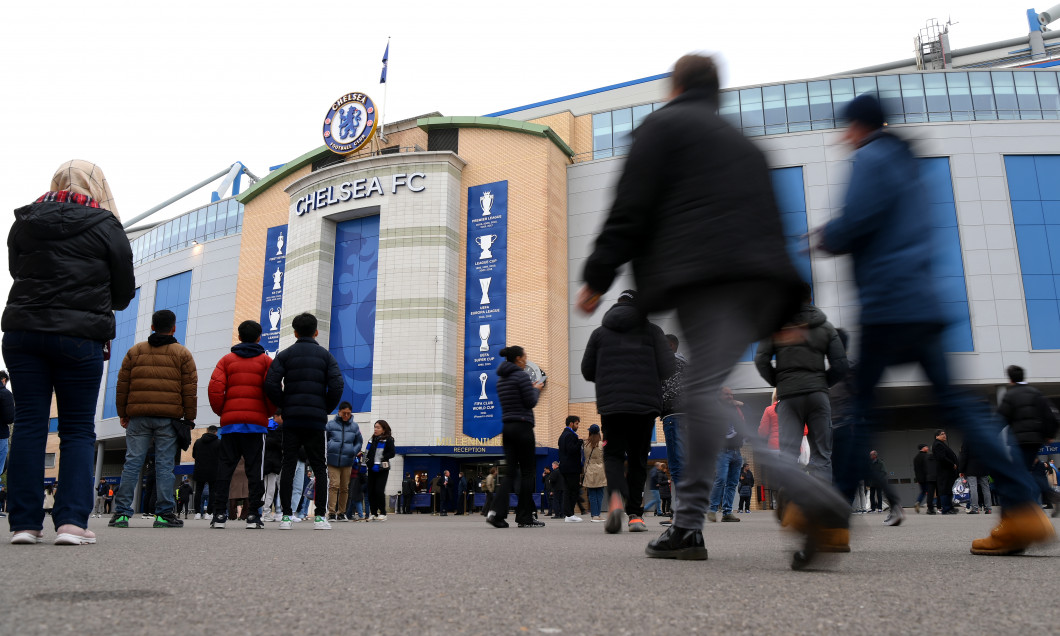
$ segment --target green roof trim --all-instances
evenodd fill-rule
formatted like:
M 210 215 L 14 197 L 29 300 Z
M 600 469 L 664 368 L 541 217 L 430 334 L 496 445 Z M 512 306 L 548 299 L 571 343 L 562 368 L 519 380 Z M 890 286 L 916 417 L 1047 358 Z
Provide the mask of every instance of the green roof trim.
M 433 128 L 483 128 L 508 131 L 533 135 L 546 138 L 551 141 L 569 157 L 574 157 L 574 152 L 550 127 L 517 120 L 494 117 L 486 117 L 475 116 L 471 117 L 429 117 L 417 119 L 417 126 L 423 130 L 428 131 Z
M 285 164 L 280 168 L 273 171 L 255 183 L 235 199 L 244 205 L 279 181 L 303 167 L 332 153 L 325 144 L 318 148 L 303 155 Z

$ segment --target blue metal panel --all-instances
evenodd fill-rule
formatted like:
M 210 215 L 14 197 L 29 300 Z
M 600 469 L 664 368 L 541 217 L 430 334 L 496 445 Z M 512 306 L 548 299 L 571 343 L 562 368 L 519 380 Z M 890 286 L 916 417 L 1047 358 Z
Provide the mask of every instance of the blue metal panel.
M 331 327 L 329 349 L 335 357 L 343 374 L 345 385 L 342 399 L 351 403 L 355 412 L 367 412 L 371 410 L 372 374 L 374 363 L 375 324 L 379 235 L 379 216 L 371 216 L 337 223 Z
M 1032 156 L 1011 156 L 1005 156 L 1006 173 L 1009 187 L 1010 200 L 1015 201 L 1039 201 L 1043 198 L 1039 194 L 1034 157 Z
M 133 298 L 127 308 L 121 311 L 115 312 L 116 334 L 110 345 L 110 360 L 106 380 L 103 409 L 103 419 L 117 417 L 116 403 L 115 402 L 117 378 L 123 358 L 136 341 L 135 337 L 140 295 L 140 288 L 136 288 Z
M 1015 229 L 1021 270 L 1024 276 L 1037 274 L 1042 275 L 1051 275 L 1053 272 L 1049 255 L 1049 248 L 1044 225 L 1017 225 Z
M 1038 201 L 1011 201 L 1013 221 L 1015 225 L 1041 225 L 1045 223 L 1043 215 L 1043 209 L 1042 202 Z M 1058 216 L 1055 222 L 1060 222 L 1060 216 Z
M 1035 169 L 1037 175 L 1038 187 L 1042 201 L 1060 201 L 1060 155 L 1039 155 L 1034 157 Z
M 1033 300 L 1027 299 L 1027 305 L 1028 317 L 1031 336 L 1032 349 L 1038 350 L 1045 349 L 1060 349 L 1060 312 L 1056 300 Z
M 190 297 L 190 290 L 192 271 L 190 270 L 157 281 L 154 307 L 153 311 L 168 309 L 176 314 L 176 330 L 174 336 L 182 345 L 186 343 Z
M 1050 275 L 1030 274 L 1024 273 L 1023 280 L 1025 298 L 1029 300 L 1047 300 L 1058 298 L 1054 282 L 1054 276 Z

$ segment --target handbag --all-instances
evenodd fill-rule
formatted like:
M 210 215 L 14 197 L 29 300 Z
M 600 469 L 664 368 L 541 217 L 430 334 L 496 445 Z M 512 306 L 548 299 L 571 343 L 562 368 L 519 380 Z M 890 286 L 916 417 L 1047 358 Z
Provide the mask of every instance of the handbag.
M 191 444 L 191 431 L 194 427 L 194 423 L 183 419 L 174 419 L 170 421 L 174 430 L 178 446 L 183 451 L 187 451 Z

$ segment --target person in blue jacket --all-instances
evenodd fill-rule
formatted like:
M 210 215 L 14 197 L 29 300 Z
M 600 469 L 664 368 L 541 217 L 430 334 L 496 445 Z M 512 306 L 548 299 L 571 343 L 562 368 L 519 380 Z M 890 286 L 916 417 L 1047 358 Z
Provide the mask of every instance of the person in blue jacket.
M 363 438 L 359 426 L 352 418 L 352 405 L 346 401 L 339 403 L 338 411 L 335 417 L 328 421 L 325 429 L 327 437 L 327 463 L 329 490 L 328 497 L 328 521 L 348 521 L 346 510 L 352 472 L 358 464 L 358 458 L 363 446 Z

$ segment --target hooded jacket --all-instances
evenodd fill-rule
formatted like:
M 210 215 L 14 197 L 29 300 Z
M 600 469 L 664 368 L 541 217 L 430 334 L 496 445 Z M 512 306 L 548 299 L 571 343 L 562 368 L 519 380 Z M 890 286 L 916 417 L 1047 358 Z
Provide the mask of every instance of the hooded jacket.
M 126 354 L 118 374 L 115 399 L 119 417 L 165 417 L 195 421 L 197 414 L 197 370 L 191 352 L 170 335 L 163 335 L 154 333 L 144 342 L 137 343 Z
M 501 406 L 503 422 L 524 422 L 533 426 L 535 422 L 533 410 L 539 399 L 540 391 L 534 387 L 529 374 L 515 363 L 503 360 L 497 370 L 498 379 L 497 384 L 498 399 Z
M 999 414 L 1008 422 L 1013 435 L 1020 445 L 1041 445 L 1048 439 L 1055 439 L 1057 432 L 1057 421 L 1048 401 L 1038 389 L 1027 384 L 1015 384 L 1008 388 L 998 409 Z
M 597 411 L 602 414 L 622 413 L 631 414 L 658 415 L 662 409 L 662 382 L 675 372 L 675 358 L 661 329 L 649 321 L 636 306 L 630 303 L 618 303 L 611 307 L 604 316 L 601 325 L 590 335 L 581 363 L 582 376 L 588 381 L 596 383 Z
M 17 209 L 7 243 L 9 267 L 13 281 L 0 325 L 5 333 L 18 330 L 69 335 L 103 343 L 115 337 L 115 320 L 113 311 L 125 309 L 135 295 L 135 282 L 131 246 L 119 220 L 108 210 L 74 203 L 53 201 L 36 203 Z
M 194 444 L 192 450 L 194 461 L 193 477 L 196 482 L 211 481 L 216 478 L 219 460 L 220 444 L 219 438 L 215 433 L 206 432 Z
M 328 421 L 325 429 L 327 437 L 327 465 L 340 468 L 351 467 L 358 463 L 357 457 L 363 446 L 363 438 L 359 426 L 352 417 L 347 422 L 337 415 Z
M 848 364 L 844 348 L 836 330 L 821 310 L 811 304 L 804 304 L 789 322 L 790 327 L 805 326 L 805 339 L 798 344 L 777 345 L 771 336 L 760 342 L 755 357 L 755 364 L 762 378 L 777 389 L 778 398 L 782 399 L 810 393 L 825 391 L 844 377 L 847 371 Z M 830 368 L 824 367 L 826 357 Z M 772 362 L 775 355 L 776 361 L 775 368 Z
M 325 429 L 330 414 L 340 404 L 344 387 L 344 380 L 337 362 L 327 349 L 321 346 L 311 337 L 298 337 L 296 342 L 278 353 L 270 366 L 265 382 L 266 395 L 275 406 L 283 409 L 284 426 L 321 430 Z
M 227 432 L 226 428 L 235 425 L 249 425 L 262 427 L 261 432 L 265 432 L 271 416 L 276 410 L 264 393 L 264 381 L 272 360 L 259 343 L 240 343 L 233 346 L 230 353 L 221 358 L 211 376 L 208 390 L 211 409 L 220 416 L 221 435 Z

